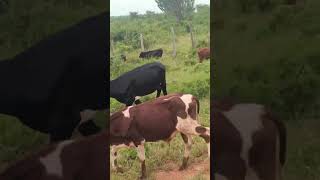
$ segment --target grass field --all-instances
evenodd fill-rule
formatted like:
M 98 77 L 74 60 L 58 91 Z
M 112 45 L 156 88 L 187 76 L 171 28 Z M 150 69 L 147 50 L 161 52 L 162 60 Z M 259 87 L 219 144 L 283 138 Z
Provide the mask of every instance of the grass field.
M 297 8 L 293 6 L 280 5 L 269 11 L 263 12 L 254 11 L 247 13 L 240 13 L 227 6 L 215 11 L 212 23 L 215 35 L 212 41 L 215 64 L 213 71 L 215 76 L 213 88 L 216 96 L 232 96 L 241 101 L 266 104 L 286 123 L 288 140 L 287 159 L 284 170 L 284 179 L 289 180 L 317 180 L 320 176 L 320 136 L 319 99 L 320 75 L 318 66 L 320 55 L 319 37 L 320 33 L 319 18 L 319 11 L 320 3 L 316 0 L 308 0 L 303 8 Z
M 164 49 L 164 54 L 160 61 L 162 63 L 166 66 L 166 71 L 167 89 L 168 93 L 180 92 L 183 93 L 190 93 L 196 95 L 200 100 L 200 123 L 205 126 L 210 126 L 209 118 L 210 112 L 209 106 L 210 104 L 210 61 L 206 61 L 200 65 L 195 54 L 191 55 L 191 45 L 189 37 L 185 36 L 178 37 L 177 44 L 178 54 L 175 59 L 171 57 L 171 49 L 170 45 L 158 45 Z M 182 139 L 179 135 L 169 144 L 164 142 L 146 143 L 146 162 L 148 178 L 153 179 L 155 171 L 164 170 L 171 170 L 167 163 L 173 163 L 177 165 L 181 165 L 183 155 L 184 147 Z M 124 174 L 113 172 L 111 174 L 111 180 L 130 179 L 136 179 L 140 174 L 140 164 L 137 158 L 135 149 L 124 149 L 118 153 L 120 156 L 118 163 L 124 167 Z M 139 50 L 131 52 L 127 56 L 128 60 L 124 63 L 119 61 L 114 63 L 111 67 L 112 79 L 125 72 L 146 63 L 158 61 L 154 59 L 150 60 L 138 60 Z M 207 156 L 207 149 L 204 140 L 198 137 L 195 137 L 189 164 L 199 161 L 203 161 Z M 125 105 L 123 105 L 111 98 L 111 112 L 114 112 Z M 141 99 L 143 101 L 156 98 L 156 92 Z M 201 175 L 196 174 L 194 179 L 199 179 Z

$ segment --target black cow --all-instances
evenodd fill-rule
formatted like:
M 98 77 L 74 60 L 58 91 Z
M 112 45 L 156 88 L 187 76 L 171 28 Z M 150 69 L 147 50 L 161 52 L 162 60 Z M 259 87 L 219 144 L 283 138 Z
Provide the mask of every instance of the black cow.
M 109 109 L 109 104 L 107 101 L 108 94 L 107 73 L 107 60 L 109 56 L 107 37 L 109 33 L 109 13 L 103 13 L 93 17 L 89 18 L 67 29 L 57 33 L 38 43 L 12 58 L 7 60 L 0 61 L 0 113 L 11 115 L 19 118 L 22 123 L 31 128 L 50 135 L 50 142 L 58 141 L 70 138 L 74 130 L 81 120 L 83 121 L 90 120 L 78 128 L 83 135 L 97 133 L 99 129 L 88 115 L 86 115 L 86 109 L 96 110 Z
M 136 104 L 142 103 L 136 98 L 150 94 L 157 90 L 157 97 L 159 97 L 162 89 L 164 95 L 167 95 L 166 87 L 165 70 L 165 66 L 158 62 L 149 63 L 136 68 L 130 71 L 125 73 L 119 77 L 115 79 L 110 81 L 110 97 L 114 98 L 118 101 L 127 105 L 128 106 L 132 105 L 135 101 Z
M 163 51 L 161 48 L 159 49 L 149 51 L 141 52 L 139 56 L 139 58 L 147 58 L 158 57 L 162 57 Z

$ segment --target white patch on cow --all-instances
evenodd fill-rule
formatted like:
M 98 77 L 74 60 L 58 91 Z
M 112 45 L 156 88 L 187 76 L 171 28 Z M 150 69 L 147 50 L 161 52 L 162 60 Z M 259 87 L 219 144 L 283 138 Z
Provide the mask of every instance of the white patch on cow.
M 248 160 L 249 160 L 249 151 L 253 144 L 252 139 L 253 134 L 263 128 L 263 126 L 261 116 L 265 108 L 261 105 L 255 104 L 238 104 L 233 107 L 230 111 L 223 112 L 223 113 L 239 132 L 243 143 L 242 146 L 241 155 L 240 153 L 241 158 L 245 161 L 247 170 L 245 179 L 259 179 L 257 175 L 254 170 L 250 168 Z
M 130 108 L 131 108 L 134 106 L 130 106 L 126 108 L 127 109 L 121 112 L 123 113 L 125 117 L 130 118 L 130 111 L 129 113 Z
M 224 176 L 217 173 L 215 173 L 214 178 L 216 180 L 230 180 L 228 178 Z
M 177 117 L 177 121 L 178 121 L 176 125 L 176 129 L 180 132 L 185 133 L 183 134 L 199 135 L 195 130 L 196 127 L 200 126 L 200 124 L 189 116 L 185 119 L 183 119 L 178 116 Z
M 44 157 L 42 157 L 39 159 L 41 163 L 45 168 L 47 173 L 51 175 L 54 175 L 59 177 L 63 177 L 63 166 L 61 160 L 61 153 L 64 147 L 72 143 L 74 141 L 70 140 L 69 140 L 59 143 L 54 151 Z
M 89 120 L 94 118 L 96 114 L 97 111 L 95 110 L 87 109 L 80 112 L 80 114 L 81 120 L 79 124 L 81 124 L 88 121 Z
M 186 107 L 185 110 L 188 115 L 189 104 L 192 102 L 192 97 L 194 97 L 190 94 L 185 94 L 180 97 L 180 98 L 184 103 Z
M 135 101 L 140 99 L 142 97 L 140 96 L 136 96 L 135 99 Z

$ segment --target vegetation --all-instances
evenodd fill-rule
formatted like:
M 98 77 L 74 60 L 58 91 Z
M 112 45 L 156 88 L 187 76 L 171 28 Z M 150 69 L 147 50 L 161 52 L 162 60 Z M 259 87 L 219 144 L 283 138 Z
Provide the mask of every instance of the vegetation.
M 209 117 L 210 113 L 210 62 L 206 61 L 201 64 L 198 63 L 198 58 L 195 49 L 192 49 L 190 38 L 186 28 L 182 25 L 177 23 L 171 17 L 164 14 L 157 14 L 149 13 L 145 15 L 139 15 L 134 21 L 127 16 L 119 17 L 111 17 L 111 36 L 114 41 L 115 57 L 110 66 L 111 80 L 134 68 L 150 62 L 159 61 L 166 66 L 166 71 L 167 87 L 168 93 L 180 92 L 185 93 L 190 93 L 196 96 L 200 99 L 200 123 L 205 126 L 210 126 L 210 121 Z M 167 164 L 172 162 L 177 165 L 181 165 L 184 149 L 183 141 L 179 135 L 170 142 L 170 145 L 164 142 L 146 143 L 146 162 L 148 179 L 154 179 L 155 171 L 161 169 L 163 170 L 170 169 Z M 118 162 L 124 169 L 125 174 L 111 172 L 111 179 L 115 180 L 126 179 L 136 179 L 140 174 L 140 164 L 137 158 L 135 149 L 123 149 L 117 154 L 120 156 Z M 194 32 L 199 46 L 207 46 L 209 43 L 208 37 L 209 29 L 209 6 L 194 14 Z M 164 54 L 161 59 L 154 59 L 146 60 L 139 59 L 140 47 L 139 35 L 141 32 L 144 36 L 145 46 L 148 49 L 163 48 Z M 189 164 L 199 161 L 203 161 L 207 156 L 207 148 L 202 138 L 195 137 Z M 174 59 L 172 56 L 172 40 L 170 28 L 172 26 L 175 30 L 176 36 L 177 55 Z M 115 112 L 124 106 L 111 98 L 111 112 Z M 141 99 L 143 102 L 155 98 L 156 92 Z M 122 62 L 120 58 L 121 53 L 125 53 L 128 61 Z M 197 175 L 196 179 L 201 179 L 201 176 Z
M 106 5 L 109 4 L 102 1 L 74 0 L 63 1 L 59 0 L 46 0 L 48 1 L 35 0 L 31 1 L 27 0 L 0 0 L 0 60 L 10 58 L 48 36 L 58 31 L 69 27 L 85 18 L 101 13 L 107 9 Z M 12 116 L 0 115 L 0 172 L 8 165 L 30 153 L 39 150 L 43 145 L 48 143 L 48 137 L 25 126 Z M 97 115 L 97 122 L 103 127 L 105 127 L 105 123 L 102 112 Z
M 319 130 L 319 112 L 320 98 L 319 94 L 320 82 L 320 51 L 319 47 L 320 27 L 319 20 L 320 14 L 319 10 L 320 2 L 316 0 L 307 0 L 304 4 L 288 5 L 286 1 L 270 0 L 270 6 L 264 10 L 258 9 L 261 1 L 249 0 L 240 1 L 249 3 L 247 11 L 241 11 L 242 5 L 232 1 L 220 1 L 215 7 L 212 22 L 214 34 L 212 43 L 215 62 L 212 72 L 214 73 L 213 87 L 215 97 L 231 96 L 241 101 L 267 104 L 280 118 L 286 122 L 288 130 L 288 156 L 285 171 L 285 179 L 318 179 L 320 175 L 319 141 L 320 137 Z

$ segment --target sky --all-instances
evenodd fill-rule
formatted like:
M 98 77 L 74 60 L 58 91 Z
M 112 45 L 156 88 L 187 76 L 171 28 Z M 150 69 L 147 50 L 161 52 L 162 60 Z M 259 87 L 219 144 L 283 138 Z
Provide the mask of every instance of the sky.
M 138 14 L 144 14 L 147 10 L 157 12 L 155 13 L 160 13 L 161 11 L 158 7 L 155 1 L 156 0 L 110 0 L 110 15 L 112 16 L 116 16 L 129 15 L 129 12 L 138 12 Z M 195 5 L 200 4 L 210 4 L 210 0 L 195 0 Z

